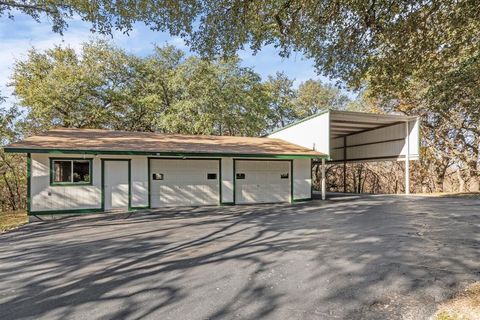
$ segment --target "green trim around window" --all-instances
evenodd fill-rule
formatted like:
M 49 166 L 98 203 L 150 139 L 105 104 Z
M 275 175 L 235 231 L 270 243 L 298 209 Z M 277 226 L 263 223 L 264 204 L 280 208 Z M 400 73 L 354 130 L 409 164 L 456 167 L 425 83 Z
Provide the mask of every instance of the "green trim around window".
M 50 181 L 50 186 L 88 186 L 93 185 L 93 158 L 67 158 L 58 157 L 54 158 L 49 158 Z M 89 163 L 89 173 L 90 181 L 88 182 L 54 182 L 54 171 L 53 162 L 56 161 L 63 161 L 72 161 L 72 171 L 73 169 L 73 161 L 77 160 L 82 161 L 88 161 Z M 73 174 L 72 176 L 72 181 L 73 179 Z
M 161 157 L 201 157 L 206 156 L 225 157 L 256 158 L 285 159 L 308 158 L 323 158 L 327 159 L 328 155 L 296 154 L 259 154 L 225 153 L 219 153 L 201 152 L 197 153 L 181 152 L 156 152 L 134 151 L 124 151 L 90 150 L 56 149 L 28 148 L 14 148 L 6 147 L 3 151 L 10 153 L 37 153 L 60 154 L 79 154 L 102 155 L 142 155 L 156 157 L 156 156 Z

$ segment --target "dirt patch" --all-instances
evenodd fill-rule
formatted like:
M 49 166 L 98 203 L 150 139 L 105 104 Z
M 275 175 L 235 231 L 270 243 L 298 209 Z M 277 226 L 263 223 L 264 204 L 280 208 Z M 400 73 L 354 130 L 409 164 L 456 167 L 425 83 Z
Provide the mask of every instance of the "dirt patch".
M 412 194 L 418 196 L 437 197 L 458 198 L 459 198 L 480 199 L 480 192 L 445 192 L 441 193 L 418 193 Z
M 467 287 L 464 291 L 459 293 L 453 298 L 441 304 L 438 310 L 433 319 L 436 320 L 480 320 L 480 282 L 477 282 Z
M 28 216 L 25 211 L 16 211 L 12 212 L 11 211 L 7 212 L 0 212 L 0 233 L 2 233 L 16 228 L 28 222 Z

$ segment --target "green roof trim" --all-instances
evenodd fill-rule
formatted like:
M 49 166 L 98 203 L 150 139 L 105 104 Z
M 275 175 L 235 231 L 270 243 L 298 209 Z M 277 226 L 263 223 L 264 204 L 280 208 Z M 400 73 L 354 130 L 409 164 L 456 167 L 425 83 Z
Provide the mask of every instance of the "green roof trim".
M 60 154 L 82 154 L 105 155 L 134 155 L 157 156 L 182 157 L 209 156 L 214 155 L 218 157 L 237 157 L 260 158 L 294 159 L 297 158 L 328 158 L 328 155 L 296 154 L 253 154 L 231 153 L 211 153 L 205 152 L 201 153 L 177 152 L 156 152 L 134 151 L 120 151 L 98 150 L 86 150 L 64 149 L 55 149 L 33 148 L 10 148 L 8 147 L 3 150 L 9 153 L 37 153 Z
M 331 111 L 330 109 L 326 109 L 315 114 L 299 120 L 285 126 L 281 128 L 276 129 L 271 132 L 270 133 L 265 135 L 266 136 L 282 131 L 288 128 L 292 127 L 301 123 L 317 117 L 322 115 Z

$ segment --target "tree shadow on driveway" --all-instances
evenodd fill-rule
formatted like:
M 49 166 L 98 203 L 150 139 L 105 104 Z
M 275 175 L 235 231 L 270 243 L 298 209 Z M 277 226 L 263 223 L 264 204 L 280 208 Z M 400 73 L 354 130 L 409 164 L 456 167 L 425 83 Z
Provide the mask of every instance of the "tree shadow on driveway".
M 266 319 L 381 319 L 426 318 L 433 313 L 437 302 L 447 298 L 466 284 L 479 279 L 480 222 L 475 200 L 464 200 L 465 207 L 440 198 L 364 197 L 347 201 L 315 201 L 297 204 L 156 210 L 132 215 L 76 218 L 32 224 L 13 232 L 0 236 L 0 319 L 146 319 Z

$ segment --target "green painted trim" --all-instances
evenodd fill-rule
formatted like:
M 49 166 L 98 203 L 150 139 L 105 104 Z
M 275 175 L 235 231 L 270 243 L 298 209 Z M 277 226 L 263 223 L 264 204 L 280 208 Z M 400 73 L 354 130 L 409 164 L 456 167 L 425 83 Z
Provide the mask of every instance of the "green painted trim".
M 233 202 L 223 202 L 222 201 L 221 206 L 233 206 L 236 204 Z
M 293 160 L 289 159 L 282 160 L 278 159 L 235 159 L 234 157 L 233 162 L 233 198 L 234 202 L 232 203 L 236 204 L 236 161 L 282 161 L 289 162 L 290 164 L 290 201 L 288 202 L 292 203 L 293 201 L 294 188 L 293 177 Z
M 320 112 L 313 115 L 309 116 L 280 128 L 274 130 L 265 136 L 269 136 L 270 135 L 284 130 L 288 128 L 292 127 L 301 123 L 317 117 L 330 112 L 330 109 L 325 109 L 327 110 L 320 111 Z
M 73 209 L 57 210 L 53 210 L 37 211 L 29 212 L 29 215 L 46 215 L 75 214 L 79 214 L 100 213 L 105 211 L 101 208 L 94 208 L 90 209 Z
M 331 131 L 332 123 L 331 114 L 329 111 L 328 118 L 328 124 L 329 128 L 328 133 L 328 157 L 325 159 L 329 160 L 331 159 L 330 155 L 332 154 L 332 148 L 331 144 L 332 140 L 332 129 Z
M 104 161 L 105 160 L 101 159 L 101 208 L 103 212 L 105 209 L 105 168 Z
M 108 151 L 104 150 L 100 151 L 90 150 L 81 150 L 59 149 L 24 148 L 10 148 L 8 147 L 3 150 L 9 153 L 37 153 L 60 154 L 81 154 L 104 155 L 137 155 L 173 157 L 199 157 L 206 156 L 227 157 L 256 158 L 254 157 L 263 158 L 285 159 L 306 158 L 328 158 L 327 155 L 297 154 L 258 154 L 224 153 L 212 153 L 208 152 L 200 153 L 193 153 L 185 152 L 187 153 L 169 152 L 155 152 L 133 151 Z
M 294 191 L 293 193 L 294 180 L 293 173 L 294 169 L 293 164 L 293 160 L 290 160 L 290 203 L 293 203 L 294 201 Z
M 53 183 L 49 185 L 53 187 L 75 187 L 88 186 L 92 186 L 92 184 L 90 183 Z
M 233 159 L 233 203 L 235 206 L 236 202 L 236 159 Z
M 151 208 L 148 206 L 132 206 L 130 209 L 130 211 L 132 211 L 147 210 Z
M 50 157 L 49 160 L 50 182 L 50 186 L 54 186 L 55 187 L 60 186 L 64 187 L 69 186 L 89 186 L 93 185 L 93 158 L 68 158 L 54 157 Z M 53 162 L 56 161 L 60 161 L 58 160 L 71 161 L 72 161 L 72 171 L 73 169 L 73 161 L 77 160 L 88 161 L 89 161 L 89 171 L 90 181 L 88 182 L 54 182 L 54 175 Z M 73 175 L 72 178 L 73 180 Z
M 108 161 L 127 161 L 128 163 L 128 185 L 129 183 L 128 192 L 128 211 L 132 211 L 131 200 L 132 196 L 131 179 L 131 159 L 120 159 L 102 158 L 101 161 L 102 173 L 101 194 L 101 207 L 104 212 L 105 210 L 105 162 Z
M 29 153 L 27 153 L 27 200 L 26 198 L 27 204 L 27 214 L 31 214 L 31 190 L 32 170 L 32 163 L 31 154 Z
M 310 182 L 311 186 L 310 191 L 310 197 L 312 200 L 313 196 L 313 159 L 310 159 Z
M 151 194 L 150 190 L 151 186 L 151 176 L 150 161 L 151 159 L 156 160 L 154 159 L 163 160 L 213 160 L 218 161 L 218 169 L 219 191 L 219 196 L 218 205 L 222 205 L 222 171 L 221 158 L 190 158 L 182 159 L 184 158 L 166 157 L 148 157 L 148 181 L 149 205 L 150 209 L 151 207 Z
M 132 191 L 131 174 L 131 159 L 128 159 L 128 185 L 129 183 L 128 190 L 128 211 L 131 211 L 132 209 Z
M 312 199 L 312 197 L 308 198 L 306 198 L 296 199 L 295 198 L 293 202 L 296 203 L 300 202 L 311 201 Z
M 147 176 L 148 184 L 148 207 L 151 208 L 151 166 L 150 159 L 152 158 L 147 158 L 147 170 L 148 178 Z
M 222 205 L 222 190 L 223 186 L 222 173 L 222 158 L 218 159 L 219 167 L 219 205 Z

